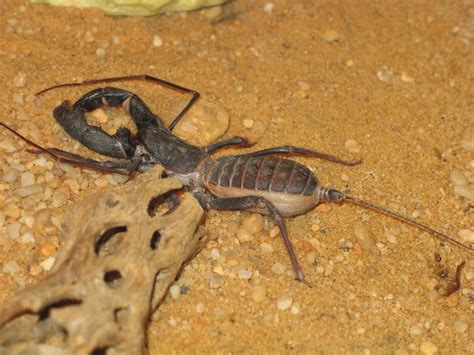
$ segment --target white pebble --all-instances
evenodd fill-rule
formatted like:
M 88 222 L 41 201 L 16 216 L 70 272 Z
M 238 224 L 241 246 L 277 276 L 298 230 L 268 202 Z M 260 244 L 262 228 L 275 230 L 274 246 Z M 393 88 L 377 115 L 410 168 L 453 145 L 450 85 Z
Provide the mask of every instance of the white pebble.
M 174 285 L 170 287 L 170 293 L 172 298 L 174 299 L 178 299 L 180 296 L 181 295 L 180 288 L 178 285 Z
M 34 184 L 35 182 L 35 175 L 32 173 L 27 171 L 23 173 L 22 173 L 20 178 L 21 186 L 23 187 Z
M 273 12 L 275 4 L 271 2 L 269 2 L 264 5 L 263 11 L 269 13 Z
M 163 43 L 162 39 L 158 35 L 154 35 L 153 38 L 153 46 L 159 48 L 157 47 L 161 47 Z
M 20 233 L 20 227 L 21 227 L 20 223 L 16 222 L 8 224 L 6 228 L 8 236 L 12 239 L 18 238 Z
M 220 257 L 221 256 L 219 250 L 215 248 L 214 247 L 211 251 L 211 258 L 214 260 L 218 260 Z
M 359 143 L 355 140 L 354 139 L 350 139 L 345 142 L 345 147 L 349 152 L 354 153 L 359 153 L 361 148 L 360 147 Z
M 224 279 L 218 275 L 214 274 L 211 274 L 209 278 L 209 284 L 210 288 L 215 289 L 220 288 L 224 283 Z
M 6 274 L 14 274 L 20 271 L 20 268 L 18 264 L 15 260 L 12 260 L 5 262 L 3 266 L 3 272 Z
M 252 272 L 244 269 L 239 269 L 238 272 L 238 277 L 243 280 L 249 280 L 252 276 Z
M 283 297 L 277 300 L 277 308 L 280 310 L 285 310 L 291 307 L 293 300 L 291 297 Z
M 35 243 L 35 239 L 33 235 L 30 233 L 25 233 L 21 238 L 21 243 L 26 244 L 33 244 Z
M 20 172 L 16 169 L 14 168 L 10 168 L 4 173 L 3 177 L 3 181 L 7 183 L 14 183 L 18 177 L 19 173 Z
M 96 49 L 96 55 L 99 57 L 104 57 L 106 54 L 106 49 L 100 47 Z
M 458 236 L 463 240 L 466 242 L 470 243 L 474 243 L 474 231 L 466 229 L 462 229 L 458 231 Z
M 22 198 L 33 195 L 41 193 L 44 191 L 42 186 L 37 184 L 34 184 L 16 189 L 14 192 L 15 195 Z
M 387 67 L 383 67 L 380 71 L 379 69 L 376 74 L 378 79 L 383 82 L 388 83 L 390 82 L 394 74 L 392 69 Z
M 43 270 L 48 271 L 51 269 L 55 262 L 56 258 L 54 257 L 49 257 L 41 262 L 40 265 L 43 269 Z
M 291 305 L 291 309 L 290 312 L 294 315 L 296 315 L 300 313 L 300 307 L 297 305 L 293 305 L 292 307 Z
M 281 274 L 285 272 L 286 270 L 286 266 L 279 262 L 277 262 L 273 264 L 271 270 L 276 274 Z

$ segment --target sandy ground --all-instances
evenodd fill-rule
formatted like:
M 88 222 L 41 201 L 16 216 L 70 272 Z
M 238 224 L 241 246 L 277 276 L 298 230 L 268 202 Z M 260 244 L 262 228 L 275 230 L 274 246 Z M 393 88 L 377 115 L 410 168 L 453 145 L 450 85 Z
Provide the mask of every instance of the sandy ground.
M 146 72 L 198 90 L 206 99 L 223 104 L 232 119 L 226 136 L 243 135 L 256 142 L 255 150 L 286 143 L 311 148 L 348 158 L 362 157 L 362 165 L 350 168 L 306 158 L 295 158 L 312 168 L 324 183 L 397 210 L 457 238 L 459 230 L 473 227 L 472 204 L 454 193 L 450 175 L 454 169 L 473 181 L 474 155 L 461 147 L 461 138 L 473 123 L 474 31 L 474 3 L 467 1 L 303 1 L 275 0 L 273 11 L 264 11 L 266 1 L 236 1 L 224 8 L 148 18 L 110 18 L 97 11 L 49 7 L 16 0 L 4 0 L 0 3 L 1 119 L 37 142 L 95 156 L 68 138 L 52 119 L 51 110 L 65 98 L 75 99 L 90 88 L 58 90 L 36 99 L 34 92 L 55 83 Z M 210 353 L 304 352 L 343 353 L 473 353 L 474 265 L 472 253 L 389 219 L 351 206 L 331 206 L 310 211 L 306 215 L 288 220 L 288 229 L 312 289 L 295 281 L 281 239 L 267 237 L 274 224 L 266 219 L 264 230 L 243 243 L 234 232 L 250 214 L 242 212 L 210 212 L 203 228 L 213 240 L 187 267 L 177 285 L 188 292 L 175 298 L 168 297 L 153 318 L 147 334 L 151 353 Z M 0 304 L 17 291 L 41 278 L 60 243 L 56 226 L 70 203 L 114 181 L 77 168 L 65 173 L 54 162 L 50 201 L 15 198 L 12 191 L 20 186 L 20 177 L 11 183 L 1 182 L 0 199 L 5 220 L 0 222 Z M 0 176 L 12 167 L 29 170 L 34 159 L 12 135 L 0 130 Z M 120 86 L 138 92 L 158 112 L 180 96 L 148 84 L 129 83 Z M 444 298 L 435 289 L 449 286 L 461 261 L 467 262 L 461 276 L 461 290 Z M 47 186 L 45 170 L 34 170 L 36 182 Z M 280 311 L 276 304 L 283 298 L 291 298 L 291 307 Z M 21 230 L 10 237 L 6 227 L 17 222 Z M 362 243 L 355 234 L 368 231 L 371 243 Z M 267 293 L 260 299 L 255 294 L 257 285 Z M 154 35 L 162 40 L 161 46 L 154 46 Z M 441 269 L 449 274 L 443 279 Z

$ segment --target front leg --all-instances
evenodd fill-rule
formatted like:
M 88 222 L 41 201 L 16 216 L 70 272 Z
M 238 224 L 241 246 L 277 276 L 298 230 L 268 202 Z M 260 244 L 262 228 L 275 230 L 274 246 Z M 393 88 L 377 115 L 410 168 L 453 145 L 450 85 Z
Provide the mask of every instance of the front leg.
M 279 228 L 283 240 L 288 253 L 298 281 L 305 282 L 305 278 L 292 245 L 288 237 L 285 222 L 283 218 L 276 208 L 271 202 L 260 196 L 248 196 L 228 198 L 214 198 L 202 192 L 194 192 L 194 195 L 198 200 L 203 208 L 207 210 L 211 209 L 224 210 L 248 210 L 254 208 L 260 208 L 267 209 L 270 216 L 275 222 Z

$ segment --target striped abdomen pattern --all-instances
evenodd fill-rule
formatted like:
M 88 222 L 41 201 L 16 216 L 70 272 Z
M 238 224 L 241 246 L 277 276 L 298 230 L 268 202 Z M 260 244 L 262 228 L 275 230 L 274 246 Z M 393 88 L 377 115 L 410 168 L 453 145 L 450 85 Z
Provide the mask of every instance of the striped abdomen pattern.
M 248 190 L 285 193 L 289 194 L 309 196 L 314 194 L 318 185 L 318 181 L 310 170 L 305 166 L 292 160 L 269 156 L 255 157 L 242 157 L 226 156 L 220 158 L 215 161 L 210 161 L 203 167 L 202 174 L 204 182 L 208 185 L 210 184 L 222 187 L 230 187 Z

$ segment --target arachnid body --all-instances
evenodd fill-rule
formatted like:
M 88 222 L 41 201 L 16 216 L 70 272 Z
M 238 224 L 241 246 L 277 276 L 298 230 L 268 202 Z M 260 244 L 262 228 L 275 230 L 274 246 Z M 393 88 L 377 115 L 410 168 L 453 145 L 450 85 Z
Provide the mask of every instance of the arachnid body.
M 314 157 L 349 166 L 358 165 L 361 161 L 347 161 L 328 154 L 292 146 L 281 146 L 240 155 L 224 156 L 213 160 L 212 153 L 223 147 L 234 145 L 245 147 L 249 145 L 246 139 L 236 136 L 205 147 L 194 146 L 173 135 L 172 130 L 199 97 L 197 92 L 155 77 L 143 75 L 136 75 L 57 85 L 42 91 L 40 93 L 59 87 L 125 80 L 144 79 L 193 95 L 189 102 L 168 127 L 164 127 L 161 118 L 154 114 L 140 98 L 132 92 L 112 87 L 101 88 L 90 91 L 72 105 L 67 100 L 53 110 L 54 117 L 70 136 L 92 150 L 118 160 L 110 161 L 98 161 L 86 158 L 54 148 L 43 148 L 23 137 L 29 143 L 64 162 L 109 172 L 128 174 L 147 170 L 156 164 L 161 164 L 167 176 L 172 176 L 180 180 L 185 188 L 191 191 L 205 209 L 236 210 L 251 210 L 271 216 L 279 228 L 298 280 L 304 282 L 304 276 L 287 233 L 283 217 L 303 214 L 322 202 L 348 202 L 382 213 L 466 248 L 472 249 L 433 229 L 396 213 L 362 200 L 346 195 L 339 191 L 321 186 L 315 175 L 305 166 L 293 160 L 272 156 L 276 154 L 296 154 Z M 109 135 L 99 127 L 88 125 L 84 114 L 103 106 L 122 107 L 130 114 L 139 131 L 135 136 L 127 128 L 120 128 L 114 135 Z M 10 127 L 1 124 L 15 133 Z

